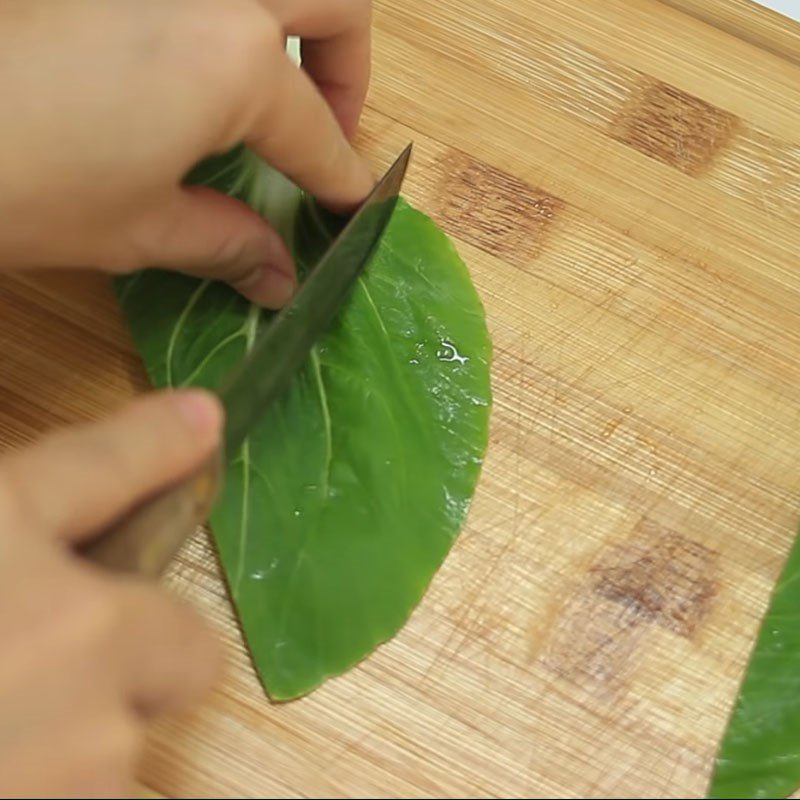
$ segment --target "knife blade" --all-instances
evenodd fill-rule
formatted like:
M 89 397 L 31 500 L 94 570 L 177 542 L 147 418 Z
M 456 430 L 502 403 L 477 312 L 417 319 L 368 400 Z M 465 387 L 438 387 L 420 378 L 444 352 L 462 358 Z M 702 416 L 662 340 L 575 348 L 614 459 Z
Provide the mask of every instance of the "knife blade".
M 312 270 L 290 304 L 277 315 L 266 329 L 249 357 L 242 361 L 225 383 L 220 392 L 226 412 L 225 449 L 230 454 L 239 449 L 254 421 L 261 417 L 264 408 L 280 394 L 292 376 L 305 361 L 315 341 L 330 325 L 338 313 L 352 286 L 371 256 L 394 210 L 411 151 L 410 144 L 397 159 Z
M 238 451 L 253 426 L 287 387 L 293 375 L 302 367 L 319 337 L 326 332 L 343 307 L 353 286 L 374 253 L 395 208 L 412 150 L 410 143 L 379 181 L 306 277 L 291 302 L 272 318 L 250 352 L 230 373 L 218 392 L 224 406 L 226 418 L 222 445 L 200 469 L 188 478 L 148 499 L 80 550 L 81 555 L 106 568 L 156 577 L 162 573 L 182 544 L 208 516 L 221 486 L 225 459 Z

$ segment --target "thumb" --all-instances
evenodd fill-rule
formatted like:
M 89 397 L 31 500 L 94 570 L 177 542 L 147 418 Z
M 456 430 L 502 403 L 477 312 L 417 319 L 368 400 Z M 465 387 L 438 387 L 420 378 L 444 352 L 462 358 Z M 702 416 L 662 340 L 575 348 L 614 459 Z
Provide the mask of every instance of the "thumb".
M 180 187 L 159 207 L 154 208 L 137 232 L 139 254 L 144 266 L 153 266 L 227 282 L 253 303 L 269 308 L 280 308 L 291 298 L 296 286 L 296 274 L 291 256 L 279 234 L 255 212 L 242 202 L 205 187 Z

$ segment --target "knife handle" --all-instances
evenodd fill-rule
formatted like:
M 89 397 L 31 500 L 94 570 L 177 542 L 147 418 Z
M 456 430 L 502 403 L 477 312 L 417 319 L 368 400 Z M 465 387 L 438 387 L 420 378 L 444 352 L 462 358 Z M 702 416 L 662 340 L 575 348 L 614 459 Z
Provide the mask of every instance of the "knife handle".
M 79 553 L 95 564 L 114 571 L 133 572 L 145 577 L 159 578 L 182 545 L 208 517 L 219 487 L 222 467 L 221 453 L 219 451 L 196 472 L 181 482 L 150 498 L 80 549 Z

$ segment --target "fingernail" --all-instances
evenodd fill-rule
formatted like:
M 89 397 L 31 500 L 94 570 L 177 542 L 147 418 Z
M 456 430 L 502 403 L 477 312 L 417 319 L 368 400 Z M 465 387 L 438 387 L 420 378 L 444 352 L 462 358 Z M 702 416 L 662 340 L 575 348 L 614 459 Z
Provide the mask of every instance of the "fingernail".
M 218 438 L 222 425 L 223 413 L 221 405 L 216 396 L 206 391 L 193 389 L 179 391 L 174 394 L 174 401 L 181 415 L 200 437 L 211 439 Z
M 278 309 L 287 304 L 294 294 L 296 287 L 296 280 L 284 272 L 271 266 L 267 266 L 262 268 L 257 278 L 245 288 L 245 293 L 248 298 L 257 304 L 270 309 Z

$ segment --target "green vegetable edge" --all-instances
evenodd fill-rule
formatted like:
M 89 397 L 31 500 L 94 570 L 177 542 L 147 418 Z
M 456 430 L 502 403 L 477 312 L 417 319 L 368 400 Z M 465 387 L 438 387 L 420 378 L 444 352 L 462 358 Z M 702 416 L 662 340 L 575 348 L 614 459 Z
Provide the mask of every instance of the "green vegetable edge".
M 795 540 L 762 621 L 737 698 L 718 752 L 707 796 L 711 798 L 786 798 L 800 786 L 800 535 Z

